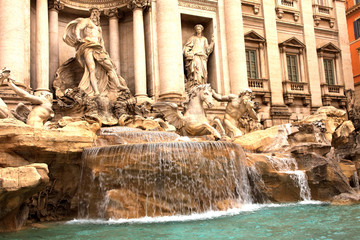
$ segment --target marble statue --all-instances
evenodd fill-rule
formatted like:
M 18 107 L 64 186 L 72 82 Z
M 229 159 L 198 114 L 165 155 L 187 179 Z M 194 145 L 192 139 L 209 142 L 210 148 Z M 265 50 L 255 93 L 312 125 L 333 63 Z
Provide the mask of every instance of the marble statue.
M 8 78 L 8 86 L 19 96 L 35 105 L 29 112 L 29 114 L 27 117 L 26 124 L 30 125 L 30 126 L 38 128 L 42 128 L 47 120 L 48 120 L 53 117 L 54 117 L 54 112 L 52 109 L 52 94 L 49 92 L 41 92 L 39 96 L 35 96 L 20 88 L 15 85 L 15 80 Z
M 100 12 L 98 8 L 94 8 L 89 11 L 91 11 L 91 16 L 88 18 L 78 18 L 70 22 L 66 27 L 63 39 L 69 46 L 75 47 L 76 51 L 76 59 L 84 70 L 84 72 L 78 87 L 83 90 L 87 95 L 91 96 L 106 95 L 110 92 L 115 92 L 127 89 L 126 81 L 116 73 L 116 68 L 105 48 L 102 36 L 102 29 L 100 26 Z
M 208 56 L 212 53 L 214 46 L 214 38 L 213 36 L 209 45 L 207 38 L 202 35 L 204 28 L 200 23 L 194 27 L 195 31 L 195 35 L 191 36 L 186 42 L 183 48 L 183 53 L 185 60 L 185 67 L 187 80 L 186 84 L 186 88 L 189 89 L 193 86 L 207 83 L 208 74 L 207 67 Z
M 223 95 L 218 94 L 213 90 L 212 95 L 217 101 L 224 102 L 228 102 L 227 106 L 226 106 L 223 124 L 225 131 L 229 137 L 235 138 L 244 135 L 242 134 L 246 133 L 239 128 L 249 127 L 251 126 L 243 126 L 250 124 L 254 125 L 254 123 L 248 119 L 242 119 L 245 114 L 248 114 L 249 118 L 255 120 L 255 125 L 261 124 L 260 123 L 256 113 L 254 109 L 256 104 L 252 100 L 252 89 L 245 88 L 239 95 L 232 94 L 221 96 Z M 255 128 L 253 125 L 251 128 Z
M 12 115 L 5 102 L 0 98 L 0 119 L 2 119 L 7 118 L 12 116 Z M 8 78 L 10 75 L 10 70 L 5 67 L 6 68 L 1 69 L 0 72 L 0 87 L 3 84 L 4 80 L 8 79 Z
M 207 118 L 203 104 L 204 103 L 210 108 L 213 106 L 212 99 L 213 101 L 212 90 L 209 83 L 195 86 L 189 91 L 188 95 L 188 99 L 183 103 L 185 106 L 185 112 L 183 115 L 179 110 L 177 104 L 173 103 L 165 102 L 159 102 L 153 105 L 153 108 L 157 109 L 163 114 L 165 119 L 176 128 L 181 135 L 189 136 L 193 136 L 212 135 L 217 139 L 221 139 L 225 134 L 223 127 L 221 125 L 220 121 L 216 120 L 212 125 Z M 220 129 L 220 132 L 213 127 L 213 124 Z

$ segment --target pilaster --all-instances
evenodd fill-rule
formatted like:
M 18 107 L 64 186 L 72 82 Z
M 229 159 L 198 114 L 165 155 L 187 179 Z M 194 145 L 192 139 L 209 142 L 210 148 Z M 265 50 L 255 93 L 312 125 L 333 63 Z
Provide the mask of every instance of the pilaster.
M 336 23 L 338 30 L 339 43 L 339 47 L 341 51 L 340 60 L 342 64 L 339 66 L 337 70 L 342 70 L 342 74 L 345 87 L 345 90 L 350 89 L 354 90 L 354 83 L 352 69 L 350 50 L 349 44 L 347 24 L 346 17 L 345 5 L 345 1 L 341 0 L 335 0 L 333 1 L 336 14 Z
M 227 52 L 229 72 L 230 82 L 230 88 L 232 93 L 237 94 L 245 88 L 248 88 L 247 69 L 246 65 L 245 50 L 244 34 L 242 14 L 241 2 L 237 0 L 225 0 L 224 3 L 224 10 L 226 34 Z
M 267 54 L 269 66 L 268 67 L 269 73 L 269 77 L 271 92 L 271 107 L 270 114 L 273 120 L 273 125 L 285 123 L 289 121 L 291 115 L 288 110 L 287 106 L 285 106 L 283 96 L 282 73 L 281 65 L 282 66 L 280 55 L 279 52 L 277 30 L 277 24 L 275 8 L 275 1 L 263 1 L 263 9 L 265 30 L 265 34 L 267 42 L 267 48 L 268 54 Z M 286 68 L 286 65 L 283 67 Z

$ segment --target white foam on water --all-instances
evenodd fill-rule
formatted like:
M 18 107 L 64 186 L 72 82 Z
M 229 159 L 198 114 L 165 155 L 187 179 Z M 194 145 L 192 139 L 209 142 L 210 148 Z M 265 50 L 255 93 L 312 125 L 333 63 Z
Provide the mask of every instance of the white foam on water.
M 300 202 L 294 203 L 278 204 L 274 203 L 266 204 L 245 204 L 240 208 L 233 208 L 226 211 L 210 211 L 203 213 L 197 213 L 189 215 L 162 216 L 158 217 L 147 217 L 131 219 L 111 219 L 107 220 L 103 219 L 76 219 L 66 222 L 66 224 L 115 224 L 142 224 L 155 223 L 178 222 L 183 222 L 194 221 L 215 219 L 220 217 L 224 217 L 238 215 L 242 213 L 248 212 L 252 212 L 260 210 L 266 208 L 271 208 L 282 207 L 295 206 L 300 204 L 303 205 L 320 205 L 327 204 L 326 202 L 316 201 L 302 201 Z

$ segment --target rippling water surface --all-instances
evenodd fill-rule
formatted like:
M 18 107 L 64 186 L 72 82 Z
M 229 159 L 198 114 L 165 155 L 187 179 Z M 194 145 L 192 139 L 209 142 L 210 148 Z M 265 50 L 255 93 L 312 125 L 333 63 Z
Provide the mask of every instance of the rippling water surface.
M 13 233 L 0 233 L 0 239 L 67 239 L 71 240 L 94 239 L 109 240 L 120 239 L 124 240 L 129 239 L 225 239 L 360 239 L 360 205 L 346 206 L 333 206 L 312 202 L 303 203 L 280 205 L 254 205 L 246 206 L 242 209 L 235 209 L 225 212 L 211 212 L 197 215 L 154 218 L 145 218 L 133 220 L 112 220 L 108 221 L 96 220 L 89 221 L 81 220 L 74 220 L 69 222 L 48 224 L 46 229 L 29 229 Z

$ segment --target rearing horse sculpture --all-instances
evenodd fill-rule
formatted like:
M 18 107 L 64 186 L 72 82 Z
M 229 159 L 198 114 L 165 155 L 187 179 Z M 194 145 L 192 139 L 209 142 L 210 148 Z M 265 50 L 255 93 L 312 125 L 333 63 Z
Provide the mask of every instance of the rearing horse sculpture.
M 161 112 L 169 123 L 175 126 L 179 133 L 186 136 L 192 136 L 213 135 L 217 139 L 219 139 L 225 135 L 225 132 L 219 120 L 213 123 L 218 126 L 220 130 L 220 134 L 215 128 L 211 126 L 208 120 L 204 109 L 203 104 L 204 102 L 210 109 L 213 105 L 212 100 L 213 102 L 212 90 L 209 84 L 205 84 L 201 85 L 198 85 L 194 87 L 189 91 L 188 96 L 188 100 L 184 102 L 185 108 L 185 112 L 183 115 L 178 109 L 178 107 L 176 103 L 162 102 L 156 103 L 153 107 Z

